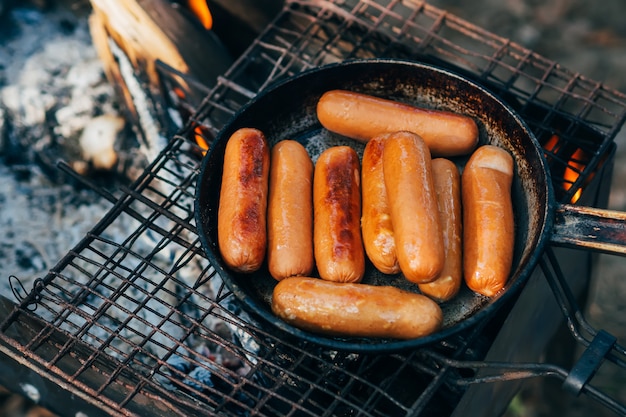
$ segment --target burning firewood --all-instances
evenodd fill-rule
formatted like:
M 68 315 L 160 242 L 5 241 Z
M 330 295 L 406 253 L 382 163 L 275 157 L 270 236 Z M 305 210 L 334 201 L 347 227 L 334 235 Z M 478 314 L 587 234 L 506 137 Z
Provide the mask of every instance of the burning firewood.
M 230 53 L 212 30 L 212 16 L 204 0 L 188 7 L 165 0 L 151 1 L 91 0 L 93 10 L 89 24 L 95 48 L 104 65 L 107 78 L 114 87 L 128 118 L 142 140 L 141 148 L 148 159 L 152 160 L 161 149 L 167 137 L 177 130 L 193 108 L 198 104 L 209 88 L 215 85 L 218 76 L 224 73 L 233 60 Z M 171 77 L 179 84 L 175 91 L 166 91 L 158 66 L 160 62 L 173 71 Z M 186 110 L 181 108 L 168 108 L 171 93 L 187 105 Z M 188 80 L 192 80 L 207 89 L 200 89 Z

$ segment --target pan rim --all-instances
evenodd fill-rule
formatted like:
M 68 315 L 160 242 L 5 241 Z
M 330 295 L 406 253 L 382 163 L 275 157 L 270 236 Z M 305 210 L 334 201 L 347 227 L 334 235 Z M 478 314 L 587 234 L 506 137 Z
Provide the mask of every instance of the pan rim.
M 414 60 L 389 58 L 373 58 L 369 59 L 354 59 L 325 65 L 307 70 L 270 85 L 259 93 L 240 108 L 220 130 L 203 160 L 198 178 L 194 203 L 196 225 L 203 250 L 212 266 L 246 311 L 261 319 L 266 323 L 295 338 L 336 350 L 347 351 L 358 353 L 377 353 L 401 351 L 433 344 L 472 327 L 482 320 L 489 318 L 512 297 L 519 293 L 537 266 L 552 232 L 555 203 L 553 185 L 550 171 L 538 140 L 522 118 L 511 106 L 480 84 L 461 74 L 450 69 Z M 219 152 L 219 147 L 214 145 L 227 141 L 232 127 L 243 114 L 265 97 L 302 78 L 311 77 L 317 73 L 339 67 L 349 67 L 355 65 L 399 65 L 437 72 L 448 77 L 453 77 L 477 90 L 481 94 L 496 102 L 526 134 L 525 140 L 530 140 L 537 157 L 537 161 L 545 183 L 546 201 L 543 213 L 539 214 L 540 223 L 533 249 L 513 282 L 497 295 L 495 300 L 457 323 L 421 338 L 401 340 L 384 339 L 377 343 L 363 343 L 357 338 L 342 338 L 315 333 L 300 329 L 285 322 L 274 315 L 258 300 L 248 294 L 243 287 L 237 284 L 237 280 L 232 278 L 233 274 L 224 268 L 208 240 L 201 212 L 200 198 L 210 159 L 215 158 L 214 152 Z

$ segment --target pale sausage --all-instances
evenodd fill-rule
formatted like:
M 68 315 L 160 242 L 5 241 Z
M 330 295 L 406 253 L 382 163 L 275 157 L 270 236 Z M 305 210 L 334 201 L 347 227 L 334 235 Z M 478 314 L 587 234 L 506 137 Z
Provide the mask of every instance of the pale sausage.
M 271 153 L 271 162 L 269 178 L 268 223 L 268 268 L 271 275 L 278 280 L 291 276 L 311 275 L 314 267 L 313 244 L 313 220 L 312 197 L 313 163 L 304 146 L 294 140 L 282 140 L 273 146 Z
M 386 274 L 397 274 L 400 270 L 397 258 L 395 241 L 389 208 L 383 170 L 383 154 L 384 142 L 390 134 L 385 134 L 374 137 L 367 144 L 363 153 L 361 170 L 362 182 L 362 214 L 361 225 L 364 248 L 369 259 L 378 270 Z
M 514 245 L 514 222 L 511 189 L 514 172 L 513 158 L 507 151 L 492 145 L 485 145 L 477 149 L 470 158 L 462 174 L 462 190 L 464 239 L 464 275 L 467 286 L 475 292 L 488 296 L 493 296 L 504 287 L 508 279 L 512 264 Z
M 475 121 L 471 117 L 453 112 L 422 108 L 396 101 L 344 90 L 330 90 L 322 95 L 318 102 L 316 110 L 319 121 L 325 128 L 336 133 L 361 141 L 367 141 L 380 134 L 406 130 L 420 135 L 424 140 L 434 156 L 456 156 L 470 153 L 476 148 L 478 141 L 478 128 Z
M 443 269 L 437 278 L 429 283 L 419 284 L 419 288 L 422 293 L 440 302 L 446 301 L 454 297 L 460 289 L 463 280 L 462 269 L 462 218 L 461 195 L 461 183 L 460 174 L 456 164 L 445 158 L 434 158 L 432 162 L 432 170 L 444 245 L 445 261 Z
M 436 197 L 432 175 L 431 158 L 429 151 L 421 137 L 411 132 L 396 132 L 386 139 L 383 154 L 383 168 L 399 264 L 402 272 L 409 281 L 416 283 L 425 283 L 434 280 L 443 269 L 445 257 L 443 240 Z
M 355 283 L 340 283 L 321 280 L 316 278 L 292 277 L 280 281 L 274 289 L 271 307 L 273 312 L 283 320 L 299 328 L 318 333 L 339 336 L 377 337 L 386 338 L 411 339 L 428 335 L 441 328 L 443 315 L 437 303 L 425 296 L 390 286 L 377 286 Z

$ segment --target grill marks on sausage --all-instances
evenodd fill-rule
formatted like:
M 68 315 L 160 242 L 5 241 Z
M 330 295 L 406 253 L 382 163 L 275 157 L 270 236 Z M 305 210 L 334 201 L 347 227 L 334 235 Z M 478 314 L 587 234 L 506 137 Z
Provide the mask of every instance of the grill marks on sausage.
M 236 222 L 239 226 L 239 230 L 242 232 L 242 236 L 246 236 L 250 233 L 256 233 L 260 228 L 260 222 L 261 214 L 259 210 L 259 205 L 251 202 L 241 206 L 241 210 L 232 221 Z
M 354 197 L 354 190 L 359 188 L 358 161 L 354 154 L 350 154 L 346 161 L 338 158 L 331 159 L 326 167 L 327 191 L 325 198 L 325 202 L 332 211 L 332 216 L 335 222 L 337 229 L 336 239 L 333 246 L 333 253 L 338 257 L 345 258 L 349 258 L 353 247 L 358 239 L 355 235 L 353 228 L 355 220 L 355 214 L 360 213 L 360 207 L 355 208 Z
M 268 145 L 262 131 L 250 128 L 241 128 L 232 134 L 226 146 L 218 212 L 218 245 L 224 262 L 232 269 L 239 272 L 253 272 L 261 266 L 265 255 L 267 242 L 266 219 L 269 167 L 270 158 Z
M 369 166 L 372 171 L 374 167 L 382 163 L 382 159 L 385 139 L 390 136 L 387 133 L 386 135 L 382 135 L 372 140 L 367 144 L 369 145 L 368 152 Z M 369 207 L 372 218 L 373 217 L 379 216 L 381 213 L 378 207 Z M 378 222 L 380 223 L 376 223 L 374 231 L 378 234 L 384 229 L 383 222 Z M 364 170 L 368 168 L 364 165 L 362 168 Z M 378 140 L 379 137 L 382 140 Z
M 384 140 L 390 135 L 380 135 L 381 140 L 376 141 L 374 146 L 370 146 L 369 154 L 370 158 L 370 163 L 372 167 L 380 163 L 379 161 L 382 159 L 384 147 Z
M 261 227 L 265 227 L 265 222 L 261 222 L 261 217 L 266 213 L 259 210 L 265 205 L 259 204 L 261 199 L 265 198 L 265 194 L 261 190 L 259 186 L 264 180 L 265 161 L 267 150 L 265 146 L 263 137 L 250 131 L 242 140 L 241 147 L 239 169 L 239 180 L 243 191 L 249 195 L 241 200 L 240 210 L 233 220 L 240 225 L 240 230 L 246 234 L 258 232 Z
M 314 177 L 314 249 L 316 262 L 320 277 L 327 280 L 343 282 L 357 282 L 362 279 L 365 267 L 365 256 L 361 238 L 360 221 L 361 210 L 360 163 L 359 157 L 355 150 L 347 146 L 335 146 L 324 151 L 319 157 L 316 163 Z
M 240 157 L 241 157 L 239 174 L 241 183 L 242 185 L 247 186 L 253 185 L 260 181 L 263 175 L 264 163 L 264 156 L 267 151 L 264 146 L 264 141 L 262 137 L 251 132 L 246 134 L 246 137 L 242 140 Z

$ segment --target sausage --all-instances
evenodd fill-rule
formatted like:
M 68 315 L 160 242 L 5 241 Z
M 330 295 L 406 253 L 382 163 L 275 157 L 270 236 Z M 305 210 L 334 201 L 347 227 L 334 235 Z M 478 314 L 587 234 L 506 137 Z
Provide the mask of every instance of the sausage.
M 268 221 L 268 246 L 267 251 L 269 272 L 275 279 L 280 280 L 290 276 L 303 275 L 310 275 L 314 267 L 313 242 L 313 220 L 312 197 L 313 163 L 304 146 L 294 140 L 282 140 L 273 146 L 271 153 L 271 161 L 269 178 Z
M 478 128 L 476 123 L 471 117 L 447 111 L 427 109 L 414 106 L 400 102 L 354 92 L 342 90 L 330 90 L 323 94 L 317 104 L 316 112 L 320 123 L 327 129 L 336 133 L 361 141 L 366 141 L 380 134 L 407 130 L 420 135 L 424 140 L 434 156 L 448 157 L 469 154 L 476 148 L 478 141 Z
M 418 285 L 422 293 L 440 302 L 444 302 L 457 295 L 463 280 L 462 249 L 462 219 L 461 196 L 461 180 L 460 173 L 455 163 L 447 159 L 435 157 L 432 161 L 432 170 L 444 246 L 445 260 L 443 269 L 437 278 L 432 282 Z
M 478 148 L 471 156 L 462 174 L 462 193 L 464 233 L 463 237 L 464 267 L 464 276 L 467 286 L 474 291 L 486 296 L 492 296 L 502 289 L 508 279 L 512 264 L 514 244 L 514 222 L 511 192 L 512 180 L 514 175 L 513 158 L 507 151 L 492 145 L 486 145 Z
M 257 129 L 241 128 L 232 134 L 226 145 L 222 180 L 218 210 L 218 244 L 221 255 L 227 266 L 237 272 L 249 273 L 259 269 L 265 258 L 267 242 L 266 219 L 270 154 L 268 144 L 263 133 Z
M 409 281 L 419 284 L 433 281 L 444 267 L 444 247 L 435 190 L 432 176 L 431 157 L 428 149 L 421 137 L 411 132 L 395 132 L 386 139 L 383 154 L 383 168 L 399 264 L 402 272 Z
M 425 336 L 434 332 L 441 327 L 443 314 L 439 305 L 428 297 L 391 286 L 376 286 L 357 283 L 340 283 L 305 277 L 292 277 L 280 281 L 274 289 L 271 306 L 273 312 L 283 320 L 299 328 L 318 333 L 340 336 L 349 336 L 409 339 Z
M 384 134 L 372 138 L 365 147 L 362 159 L 361 175 L 362 179 L 362 212 L 361 225 L 363 242 L 366 254 L 374 266 L 380 271 L 387 274 L 395 274 L 401 271 L 397 260 L 395 240 L 387 198 L 387 192 L 384 179 L 382 155 L 385 141 L 390 134 Z
M 315 165 L 314 172 L 313 202 L 314 206 L 314 252 L 316 264 L 320 277 L 327 280 L 342 282 L 358 282 L 362 279 L 365 269 L 365 257 L 360 228 L 361 206 L 360 173 L 360 163 L 359 158 L 355 150 L 347 146 L 336 146 L 327 149 L 320 155 Z

